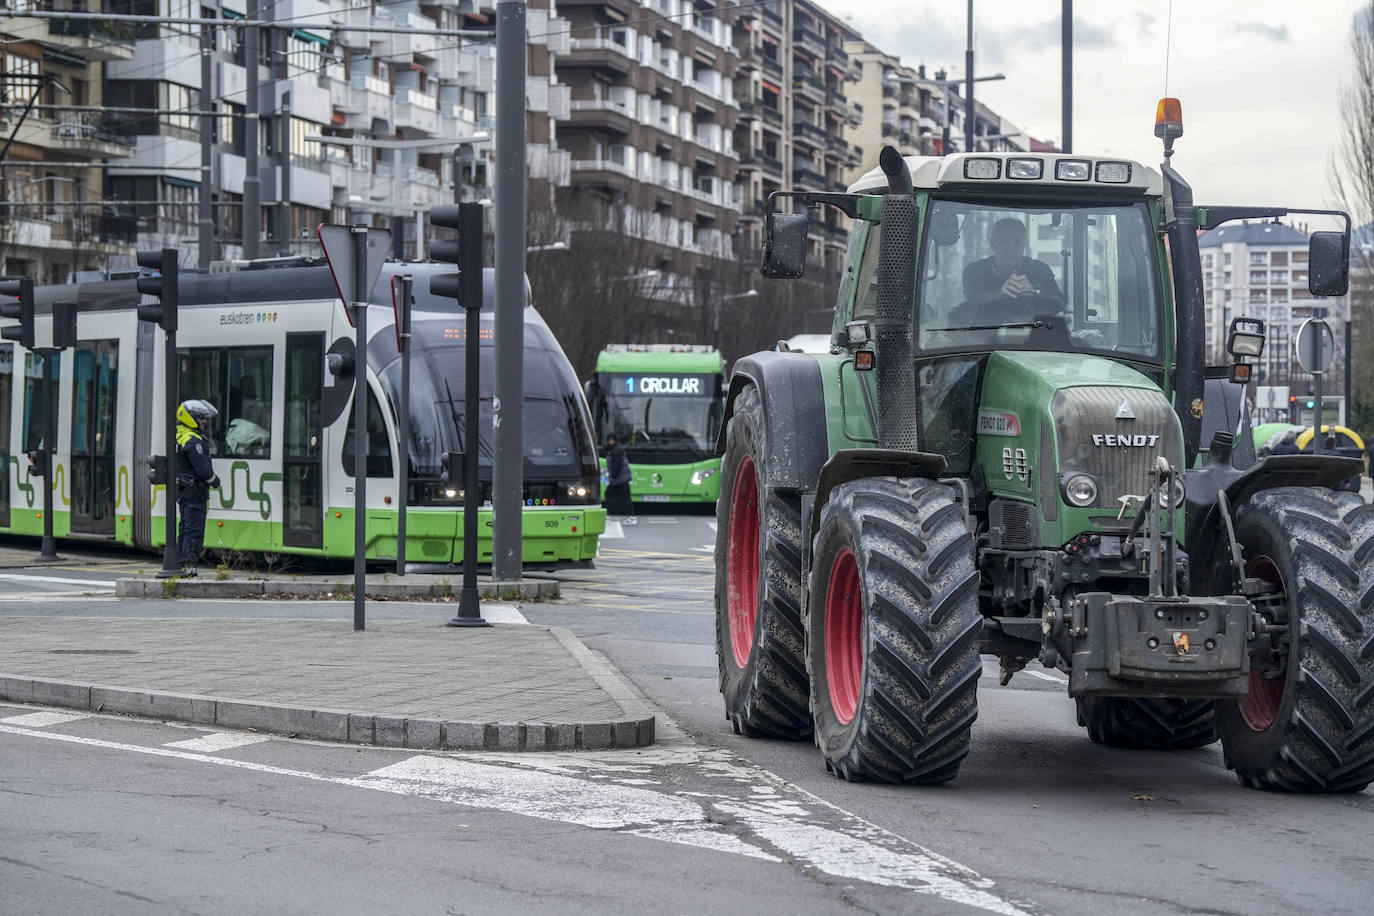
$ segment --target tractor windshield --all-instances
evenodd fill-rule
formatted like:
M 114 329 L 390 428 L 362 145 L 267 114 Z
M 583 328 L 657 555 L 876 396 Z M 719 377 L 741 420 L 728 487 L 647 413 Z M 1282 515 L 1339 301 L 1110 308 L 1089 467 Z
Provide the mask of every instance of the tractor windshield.
M 920 250 L 918 347 L 925 352 L 1013 349 L 1095 352 L 1153 362 L 1161 359 L 1161 307 L 1149 212 L 1145 205 L 1102 205 L 1008 206 L 939 199 L 932 201 Z M 876 300 L 876 270 L 870 270 L 871 295 Z M 869 250 L 876 266 L 877 245 L 870 241 Z

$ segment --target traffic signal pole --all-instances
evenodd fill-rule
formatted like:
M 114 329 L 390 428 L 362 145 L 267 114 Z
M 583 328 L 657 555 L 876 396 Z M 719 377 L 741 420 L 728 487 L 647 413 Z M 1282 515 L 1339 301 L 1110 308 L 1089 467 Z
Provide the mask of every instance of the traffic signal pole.
M 53 392 L 53 359 L 58 351 L 51 347 L 43 347 L 34 352 L 42 358 L 41 397 L 42 403 L 42 444 L 40 459 L 43 469 L 43 531 L 40 554 L 34 559 L 38 562 L 54 562 L 60 559 L 55 551 L 55 540 L 53 530 L 53 458 L 55 451 L 56 421 L 56 399 Z
M 354 499 L 355 543 L 354 572 L 354 629 L 360 631 L 365 629 L 366 514 L 367 446 L 367 402 L 366 398 L 367 352 L 366 324 L 368 303 L 371 291 L 368 287 L 367 226 L 353 226 L 352 231 L 354 245 L 355 301 L 350 304 L 355 316 L 354 427 L 355 437 L 354 460 Z
M 166 248 L 160 250 L 140 251 L 135 254 L 138 266 L 158 270 L 159 277 L 139 277 L 135 282 L 139 293 L 159 298 L 156 304 L 138 304 L 138 320 L 155 323 L 163 329 L 165 337 L 164 364 L 164 406 L 165 410 L 164 449 L 166 468 L 165 492 L 167 501 L 165 509 L 165 539 L 162 568 L 156 575 L 159 579 L 179 576 L 181 572 L 177 539 L 177 509 L 176 414 L 179 401 L 176 336 L 179 301 L 179 275 L 176 249 Z

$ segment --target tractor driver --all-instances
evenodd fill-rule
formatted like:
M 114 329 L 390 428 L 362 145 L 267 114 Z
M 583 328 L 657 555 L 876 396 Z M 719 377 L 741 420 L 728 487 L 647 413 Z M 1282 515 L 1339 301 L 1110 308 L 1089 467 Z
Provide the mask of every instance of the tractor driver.
M 1026 226 L 1020 219 L 1008 217 L 997 221 L 992 227 L 989 240 L 992 256 L 969 263 L 963 272 L 962 283 L 966 302 L 975 307 L 992 301 L 1023 300 L 1034 298 L 1050 298 L 1062 304 L 1064 299 L 1050 267 L 1041 261 L 1024 256 L 1027 234 Z

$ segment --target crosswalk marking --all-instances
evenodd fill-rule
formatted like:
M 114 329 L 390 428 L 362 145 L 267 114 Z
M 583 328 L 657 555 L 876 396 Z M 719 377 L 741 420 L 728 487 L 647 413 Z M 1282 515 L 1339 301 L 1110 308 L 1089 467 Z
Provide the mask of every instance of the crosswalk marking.
M 621 783 L 607 770 L 624 769 L 623 762 L 601 767 L 588 780 L 511 765 L 482 764 L 464 758 L 418 755 L 356 777 L 337 776 L 163 747 L 150 747 L 0 724 L 0 733 L 141 754 L 341 786 L 366 789 L 566 823 L 770 861 L 782 861 L 839 878 L 895 887 L 1007 916 L 1025 916 L 1025 911 L 993 892 L 994 882 L 969 868 L 805 792 L 790 788 L 779 777 L 719 752 L 694 752 L 695 763 L 705 773 L 726 778 L 719 792 L 679 792 L 653 773 L 625 773 Z M 749 798 L 729 790 L 743 777 L 772 790 Z
M 625 535 L 620 521 L 613 521 L 608 519 L 606 522 L 606 530 L 601 536 L 602 539 L 624 539 Z
M 14 726 L 34 728 L 42 728 L 90 718 L 86 715 L 42 711 L 3 718 L 0 718 L 0 722 Z
M 163 746 L 204 753 L 213 753 L 270 741 L 270 737 L 243 733 L 218 732 L 208 734 L 201 737 L 167 743 Z
M 1064 678 L 1047 673 L 1028 669 L 1024 669 L 1024 673 L 1033 677 L 1062 685 L 1066 682 Z
M 0 580 L 39 582 L 85 586 L 92 588 L 113 589 L 117 585 L 114 580 L 89 579 L 70 577 L 61 577 L 6 573 L 0 573 Z

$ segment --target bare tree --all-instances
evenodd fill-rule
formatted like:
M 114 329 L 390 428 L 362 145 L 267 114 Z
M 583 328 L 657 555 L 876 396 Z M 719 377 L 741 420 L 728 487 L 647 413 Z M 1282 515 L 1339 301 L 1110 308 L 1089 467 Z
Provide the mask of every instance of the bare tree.
M 1351 253 L 1352 280 L 1350 304 L 1354 353 L 1374 353 L 1374 176 L 1374 0 L 1370 1 L 1355 14 L 1350 41 L 1354 67 L 1353 79 L 1341 92 L 1342 135 L 1333 170 L 1334 193 L 1351 215 L 1357 230 Z M 1374 360 L 1352 359 L 1352 402 L 1349 423 L 1358 430 L 1374 430 Z

